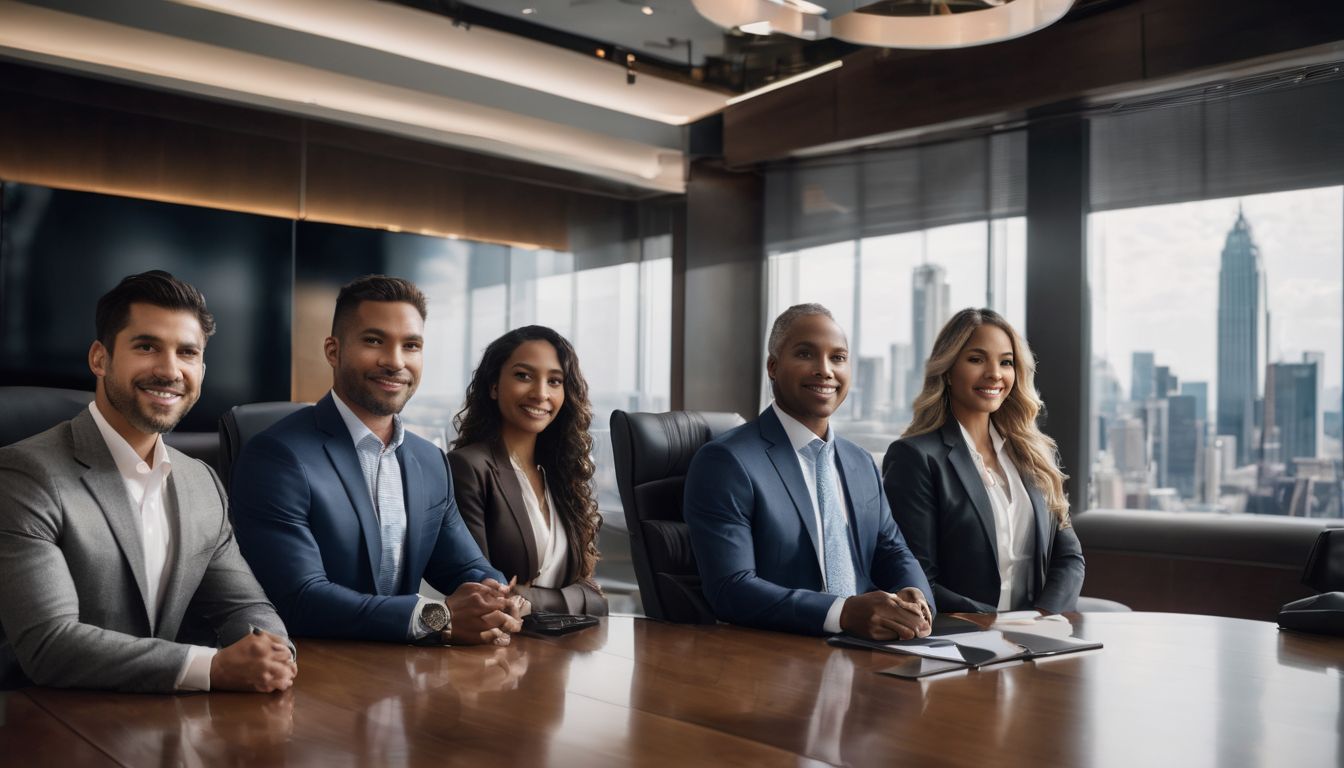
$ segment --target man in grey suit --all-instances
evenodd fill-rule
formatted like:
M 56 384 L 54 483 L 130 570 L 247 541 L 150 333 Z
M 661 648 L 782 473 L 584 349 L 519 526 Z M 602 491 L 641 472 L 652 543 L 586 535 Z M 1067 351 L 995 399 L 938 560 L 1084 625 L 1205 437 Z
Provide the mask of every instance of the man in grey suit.
M 199 291 L 163 271 L 129 276 L 97 302 L 95 340 L 87 358 L 98 385 L 89 410 L 45 432 L 0 450 L 0 688 L 31 684 L 154 692 L 209 690 L 280 691 L 290 687 L 298 670 L 283 625 L 238 551 L 227 516 L 225 492 L 209 466 L 166 446 L 160 436 L 174 427 L 197 400 L 204 371 L 203 352 L 215 324 Z M 183 644 L 175 641 L 188 611 L 210 624 L 223 648 Z

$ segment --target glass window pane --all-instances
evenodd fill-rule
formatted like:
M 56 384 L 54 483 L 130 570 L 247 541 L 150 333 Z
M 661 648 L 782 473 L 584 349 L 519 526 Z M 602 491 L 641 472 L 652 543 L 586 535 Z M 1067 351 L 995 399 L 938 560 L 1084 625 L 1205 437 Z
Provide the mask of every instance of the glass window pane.
M 845 404 L 832 420 L 839 432 L 880 456 L 911 420 L 910 406 L 922 383 L 922 370 L 937 333 L 954 312 L 966 307 L 993 306 L 1019 325 L 1025 312 L 1025 223 L 1020 217 L 992 222 L 978 221 L 770 255 L 769 264 L 769 321 L 792 304 L 814 300 L 827 306 L 850 335 L 852 355 L 851 388 Z M 762 402 L 769 401 L 768 382 L 763 382 Z M 990 296 L 991 274 L 998 289 Z
M 1331 187 L 1093 213 L 1089 218 L 1089 264 L 1093 313 L 1092 502 L 1094 506 L 1340 517 L 1339 493 L 1341 350 L 1344 339 L 1344 302 L 1341 298 L 1344 188 Z

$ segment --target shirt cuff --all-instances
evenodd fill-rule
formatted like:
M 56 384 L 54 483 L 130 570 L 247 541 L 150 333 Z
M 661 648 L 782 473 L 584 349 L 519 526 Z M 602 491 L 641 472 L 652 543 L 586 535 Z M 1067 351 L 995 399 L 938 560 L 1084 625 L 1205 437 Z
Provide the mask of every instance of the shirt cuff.
M 847 598 L 837 597 L 828 611 L 823 626 L 824 632 L 834 634 L 842 632 L 840 619 L 844 603 Z
M 211 690 L 210 672 L 212 661 L 219 649 L 193 645 L 188 647 L 188 655 L 175 681 L 175 689 L 181 691 L 203 691 L 207 692 Z
M 433 630 L 426 625 L 421 618 L 422 611 L 425 606 L 432 602 L 441 602 L 432 600 L 422 595 L 418 595 L 419 599 L 413 611 L 408 629 L 408 639 L 413 640 L 419 640 L 433 633 Z

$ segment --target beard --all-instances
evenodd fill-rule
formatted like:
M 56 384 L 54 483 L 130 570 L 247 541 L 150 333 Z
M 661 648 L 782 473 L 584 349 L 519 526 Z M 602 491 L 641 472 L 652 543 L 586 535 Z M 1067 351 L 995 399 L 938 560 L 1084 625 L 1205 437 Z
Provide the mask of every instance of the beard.
M 110 366 L 107 374 L 103 379 L 104 391 L 109 403 L 119 413 L 136 429 L 146 434 L 167 433 L 175 427 L 196 402 L 197 394 L 184 388 L 183 396 L 175 408 L 167 413 L 157 412 L 140 403 L 134 391 L 138 388 L 173 388 L 179 386 L 178 382 L 154 377 L 148 377 L 132 383 L 130 388 L 124 390 L 111 374 Z
M 342 397 L 371 414 L 378 417 L 397 415 L 402 411 L 418 386 L 418 381 L 404 373 L 397 377 L 409 382 L 400 393 L 388 393 L 377 390 L 374 384 L 366 376 L 355 370 L 339 369 Z

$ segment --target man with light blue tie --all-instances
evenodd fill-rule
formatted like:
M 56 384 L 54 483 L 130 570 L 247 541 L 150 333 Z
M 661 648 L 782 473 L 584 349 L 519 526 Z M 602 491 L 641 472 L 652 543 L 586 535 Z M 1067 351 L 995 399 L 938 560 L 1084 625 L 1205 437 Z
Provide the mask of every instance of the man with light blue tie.
M 850 370 L 847 338 L 828 310 L 819 304 L 801 304 L 788 309 L 776 319 L 769 336 L 767 366 L 775 401 L 756 419 L 703 446 L 692 459 L 685 486 L 684 511 L 706 598 L 721 620 L 754 627 L 808 634 L 845 632 L 875 640 L 920 638 L 930 633 L 933 613 L 927 579 L 892 518 L 874 461 L 864 449 L 835 435 L 828 421 L 847 395 Z
M 233 468 L 230 497 L 237 542 L 263 587 L 294 635 L 376 640 L 507 644 L 527 607 L 483 556 L 458 513 L 444 452 L 404 429 L 399 414 L 416 389 L 422 368 L 425 296 L 409 280 L 375 275 L 361 278 L 341 288 L 324 352 L 333 370 L 333 390 L 315 405 L 290 415 L 248 442 Z M 417 594 L 422 578 L 449 597 L 440 601 Z

